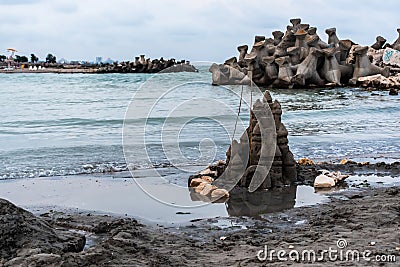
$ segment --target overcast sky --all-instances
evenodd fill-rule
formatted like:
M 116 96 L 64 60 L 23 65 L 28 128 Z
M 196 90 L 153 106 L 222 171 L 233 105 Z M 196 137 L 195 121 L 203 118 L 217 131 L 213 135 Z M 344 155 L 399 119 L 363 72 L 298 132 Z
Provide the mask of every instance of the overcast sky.
M 16 47 L 21 55 L 34 53 L 43 59 L 47 53 L 53 53 L 57 58 L 94 60 L 96 56 L 109 57 L 116 60 L 132 60 L 135 55 L 144 54 L 149 57 L 156 58 L 163 56 L 167 58 L 186 59 L 193 61 L 206 61 L 221 62 L 237 53 L 236 46 L 243 44 L 252 44 L 254 35 L 263 35 L 270 36 L 273 30 L 284 30 L 290 18 L 301 17 L 304 23 L 308 23 L 318 28 L 318 34 L 326 41 L 325 28 L 336 27 L 340 39 L 350 39 L 361 44 L 372 45 L 377 35 L 383 35 L 391 44 L 398 36 L 396 29 L 400 26 L 400 6 L 398 1 L 365 1 L 337 0 L 333 1 L 315 0 L 276 0 L 272 1 L 260 0 L 174 0 L 108 0 L 0 0 L 0 54 L 5 54 L 8 47 Z

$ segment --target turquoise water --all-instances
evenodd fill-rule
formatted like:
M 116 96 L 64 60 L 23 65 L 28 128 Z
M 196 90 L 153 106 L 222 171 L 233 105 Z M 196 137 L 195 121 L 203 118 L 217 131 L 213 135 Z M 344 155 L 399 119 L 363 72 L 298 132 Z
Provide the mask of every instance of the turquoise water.
M 10 75 L 2 74 L 0 78 L 0 114 L 0 179 L 76 174 L 125 170 L 126 165 L 122 147 L 122 129 L 125 113 L 132 98 L 139 88 L 153 76 L 149 74 L 60 75 L 54 74 L 18 74 Z M 281 102 L 283 110 L 283 121 L 288 129 L 291 149 L 297 158 L 306 157 L 323 160 L 337 160 L 345 157 L 357 159 L 396 160 L 400 159 L 400 96 L 389 96 L 387 92 L 381 92 L 382 96 L 372 96 L 370 92 L 359 89 L 338 88 L 332 89 L 298 90 L 271 90 L 272 96 Z M 162 79 L 156 80 L 151 84 L 152 90 L 179 82 L 204 81 L 189 85 L 164 98 L 152 112 L 150 120 L 143 115 L 133 119 L 133 125 L 137 123 L 137 132 L 131 133 L 140 135 L 144 125 L 147 121 L 146 140 L 147 153 L 151 161 L 139 156 L 129 163 L 138 168 L 146 168 L 154 166 L 168 166 L 171 158 L 184 156 L 186 160 L 185 164 L 195 166 L 200 155 L 199 142 L 207 137 L 215 143 L 215 153 L 211 156 L 212 160 L 223 159 L 230 142 L 229 135 L 233 130 L 239 98 L 233 93 L 211 85 L 211 76 L 206 67 L 200 67 L 199 73 L 179 73 L 163 74 Z M 169 114 L 164 107 L 191 100 L 196 96 L 215 100 L 222 99 L 235 111 L 219 114 L 219 121 L 199 117 L 187 124 L 187 118 L 181 114 Z M 179 149 L 166 155 L 163 151 L 163 143 L 159 132 L 165 122 L 167 116 L 174 128 L 184 125 L 180 130 Z M 217 105 L 210 103 L 189 105 L 190 114 L 201 113 L 204 109 L 211 110 Z M 248 108 L 244 106 L 241 113 L 241 120 L 246 121 L 248 117 Z M 187 174 L 178 177 L 178 183 L 186 184 Z M 243 93 L 246 99 L 250 99 L 250 91 L 246 87 Z M 150 97 L 142 98 L 140 104 L 155 100 Z M 235 93 L 240 94 L 241 87 L 232 87 Z M 223 120 L 225 127 L 218 125 Z

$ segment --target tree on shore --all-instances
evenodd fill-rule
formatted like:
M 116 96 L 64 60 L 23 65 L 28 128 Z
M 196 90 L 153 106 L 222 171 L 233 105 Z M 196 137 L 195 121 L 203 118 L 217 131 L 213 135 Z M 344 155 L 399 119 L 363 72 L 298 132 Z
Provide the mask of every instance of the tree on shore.
M 46 57 L 46 63 L 56 63 L 56 57 L 54 55 L 50 54 L 49 53 Z
M 27 57 L 25 56 L 23 56 L 15 55 L 15 62 L 20 63 L 27 63 L 29 61 Z
M 35 63 L 38 62 L 39 58 L 37 57 L 33 54 L 30 55 L 31 61 L 31 63 Z

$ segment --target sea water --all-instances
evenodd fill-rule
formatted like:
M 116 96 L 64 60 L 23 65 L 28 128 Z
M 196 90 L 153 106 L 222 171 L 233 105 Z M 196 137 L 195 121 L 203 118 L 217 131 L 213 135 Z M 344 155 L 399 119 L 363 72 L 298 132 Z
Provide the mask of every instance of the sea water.
M 122 129 L 126 111 L 136 92 L 153 78 L 153 74 L 10 74 L 0 74 L 0 179 L 21 178 L 29 178 L 126 170 L 126 163 L 122 146 Z M 289 145 L 296 158 L 307 157 L 318 160 L 333 161 L 345 158 L 390 161 L 400 160 L 400 96 L 389 96 L 387 92 L 378 92 L 376 96 L 365 90 L 357 88 L 326 89 L 270 89 L 273 98 L 280 101 L 283 111 L 282 119 L 289 132 Z M 196 171 L 196 160 L 199 156 L 199 143 L 206 138 L 211 139 L 216 150 L 211 160 L 224 159 L 229 145 L 234 126 L 240 100 L 241 86 L 231 87 L 232 93 L 211 85 L 211 76 L 207 66 L 199 66 L 199 73 L 177 73 L 163 74 L 162 79 L 152 80 L 151 87 L 155 90 L 169 82 L 172 87 L 176 83 L 200 81 L 180 90 L 176 90 L 165 105 L 172 105 L 190 100 L 195 96 L 212 100 L 224 99 L 232 108 L 231 114 L 221 114 L 221 120 L 225 120 L 224 128 L 219 127 L 215 120 L 204 118 L 199 118 L 180 130 L 179 149 L 168 152 L 167 156 L 162 150 L 165 142 L 156 132 L 164 126 L 166 119 L 178 127 L 187 123 L 187 117 L 177 114 L 163 112 L 162 106 L 154 110 L 150 119 L 144 116 L 132 121 L 131 126 L 137 123 L 138 135 L 142 134 L 143 125 L 146 121 L 147 130 L 146 147 L 149 159 L 141 157 L 130 159 L 131 166 L 138 169 L 156 167 L 170 167 L 171 163 L 170 158 L 183 155 L 186 160 L 185 164 L 194 166 L 193 171 Z M 205 109 L 211 109 L 213 104 L 210 100 L 210 104 L 190 105 L 190 115 L 200 113 Z M 248 121 L 249 113 L 248 106 L 242 105 L 240 116 L 241 121 Z M 187 174 L 173 177 L 175 183 L 186 185 Z M 243 99 L 250 99 L 251 90 L 246 87 L 243 91 Z M 153 103 L 154 99 L 145 97 L 140 100 L 143 105 Z M 253 100 L 260 96 L 252 95 Z
M 271 191 L 250 195 L 240 194 L 229 199 L 228 203 L 208 205 L 191 199 L 191 195 L 186 187 L 189 175 L 204 168 L 207 164 L 225 158 L 236 125 L 235 139 L 239 138 L 249 121 L 249 104 L 263 96 L 253 88 L 237 86 L 224 87 L 211 85 L 211 75 L 208 71 L 208 66 L 198 66 L 199 73 L 141 74 L 0 74 L 0 177 L 1 181 L 0 196 L 32 211 L 39 207 L 63 207 L 84 210 L 94 210 L 139 217 L 152 221 L 174 223 L 188 222 L 193 219 L 223 216 L 249 216 L 323 202 L 327 197 L 314 192 L 313 188 L 305 186 L 295 186 L 282 189 L 287 193 Z M 319 161 L 330 161 L 337 162 L 343 158 L 366 161 L 386 161 L 391 162 L 400 160 L 400 96 L 389 96 L 387 92 L 370 92 L 357 88 L 321 89 L 270 89 L 272 97 L 280 101 L 283 111 L 282 120 L 289 132 L 289 145 L 296 158 L 307 157 Z M 139 186 L 139 184 L 160 193 L 159 199 Z M 171 185 L 177 185 L 179 190 L 171 194 Z M 199 206 L 188 210 L 183 206 Z M 150 107 L 150 111 L 144 112 L 145 107 Z

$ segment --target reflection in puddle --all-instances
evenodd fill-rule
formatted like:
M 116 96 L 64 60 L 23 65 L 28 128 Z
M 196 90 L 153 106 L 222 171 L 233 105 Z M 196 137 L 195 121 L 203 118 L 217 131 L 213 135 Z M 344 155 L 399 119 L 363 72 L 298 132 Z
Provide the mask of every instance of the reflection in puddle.
M 225 204 L 229 216 L 247 216 L 251 217 L 263 214 L 282 211 L 296 207 L 318 204 L 327 199 L 329 197 L 314 192 L 314 188 L 309 186 L 299 186 L 293 185 L 287 187 L 277 188 L 270 190 L 265 190 L 249 193 L 246 188 L 236 188 L 231 191 L 229 198 Z M 205 201 L 196 193 L 192 191 L 190 193 L 192 201 Z
M 303 185 L 295 186 L 297 185 L 269 190 L 257 191 L 253 193 L 249 193 L 245 188 L 236 188 L 231 191 L 231 195 L 226 204 L 227 211 L 230 216 L 255 216 L 268 213 L 277 212 L 293 208 L 318 204 L 327 200 L 330 193 L 346 188 L 346 185 L 353 185 L 367 182 L 373 186 L 384 185 L 392 185 L 400 183 L 399 179 L 394 178 L 387 176 L 380 176 L 372 175 L 362 176 L 351 176 L 346 180 L 346 184 L 342 186 L 316 190 L 312 187 Z

